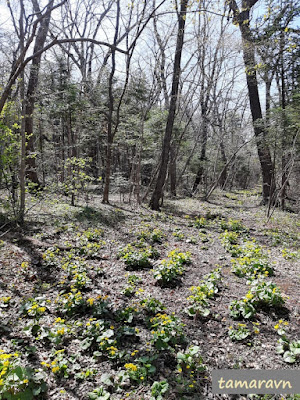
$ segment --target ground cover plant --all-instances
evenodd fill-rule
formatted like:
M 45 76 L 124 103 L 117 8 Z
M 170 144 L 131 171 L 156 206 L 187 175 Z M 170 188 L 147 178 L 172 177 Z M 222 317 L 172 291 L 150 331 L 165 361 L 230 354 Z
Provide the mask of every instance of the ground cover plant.
M 282 225 L 281 218 L 288 218 L 289 229 L 284 236 L 285 240 L 275 246 L 266 224 L 259 225 L 262 218 L 263 209 L 232 210 L 191 199 L 166 202 L 165 213 L 156 213 L 144 208 L 133 210 L 129 204 L 121 210 L 101 205 L 95 215 L 116 213 L 113 227 L 106 218 L 77 220 L 78 207 L 45 204 L 45 220 L 33 212 L 27 233 L 13 229 L 2 237 L 1 251 L 0 304 L 0 398 L 7 399 L 108 399 L 157 400 L 220 398 L 211 394 L 211 370 L 217 368 L 298 368 L 300 360 L 297 305 L 299 288 L 295 239 L 296 232 L 293 228 L 293 215 L 280 214 L 270 222 L 271 230 L 277 224 Z M 271 399 L 292 399 L 297 397 L 281 395 Z M 243 194 L 235 193 L 236 199 L 243 199 Z M 293 240 L 286 246 L 290 231 Z M 225 197 L 229 201 L 240 201 Z

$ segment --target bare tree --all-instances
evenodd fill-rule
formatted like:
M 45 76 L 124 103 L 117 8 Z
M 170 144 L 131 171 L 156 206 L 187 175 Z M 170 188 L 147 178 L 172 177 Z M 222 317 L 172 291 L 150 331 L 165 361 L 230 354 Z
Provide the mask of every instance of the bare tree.
M 150 207 L 154 210 L 159 210 L 160 206 L 160 201 L 163 195 L 163 188 L 166 180 L 172 136 L 172 133 L 175 117 L 177 101 L 181 68 L 181 59 L 184 41 L 185 24 L 187 11 L 187 0 L 182 0 L 178 14 L 178 27 L 176 47 L 174 62 L 174 68 L 173 72 L 171 96 L 165 133 L 163 143 L 160 163 L 160 167 L 154 190 L 150 202 Z

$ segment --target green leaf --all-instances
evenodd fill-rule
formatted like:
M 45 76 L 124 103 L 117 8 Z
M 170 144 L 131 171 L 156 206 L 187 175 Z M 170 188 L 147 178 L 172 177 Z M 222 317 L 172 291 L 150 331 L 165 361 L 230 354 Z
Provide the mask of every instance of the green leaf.
M 286 351 L 283 356 L 284 361 L 288 363 L 293 363 L 297 360 L 296 359 L 293 354 L 289 351 Z

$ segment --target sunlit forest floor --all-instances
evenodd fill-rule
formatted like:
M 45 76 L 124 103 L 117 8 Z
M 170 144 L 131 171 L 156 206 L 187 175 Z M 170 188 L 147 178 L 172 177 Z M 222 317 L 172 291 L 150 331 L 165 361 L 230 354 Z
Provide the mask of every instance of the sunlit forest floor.
M 266 219 L 266 208 L 259 205 L 260 199 L 258 192 L 241 191 L 233 193 L 216 192 L 208 203 L 193 199 L 166 200 L 161 212 L 153 212 L 146 208 L 112 199 L 112 205 L 103 205 L 97 196 L 87 205 L 72 207 L 67 204 L 68 198 L 41 201 L 27 216 L 25 229 L 12 229 L 2 235 L 0 245 L 0 339 L 0 397 L 18 399 L 211 399 L 248 398 L 244 396 L 215 395 L 211 391 L 211 370 L 216 369 L 299 369 L 299 300 L 300 220 L 298 214 L 275 210 L 270 219 Z M 297 395 L 256 395 L 252 399 L 298 399 Z M 9 393 L 21 393 L 23 397 L 9 397 Z

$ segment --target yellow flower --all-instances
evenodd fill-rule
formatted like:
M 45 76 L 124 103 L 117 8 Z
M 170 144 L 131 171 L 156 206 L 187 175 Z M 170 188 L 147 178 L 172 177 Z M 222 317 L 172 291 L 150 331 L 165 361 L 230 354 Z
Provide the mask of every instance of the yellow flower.
M 25 384 L 29 382 L 29 380 L 28 379 L 24 379 L 23 382 Z
M 137 366 L 135 364 L 131 363 L 128 363 L 124 365 L 125 369 L 128 369 L 132 371 L 137 371 Z
M 4 383 L 3 379 L 0 379 L 0 386 L 3 386 L 4 384 Z
M 143 375 L 142 377 L 140 377 L 141 380 L 145 380 L 144 379 Z
M 3 363 L 4 367 L 8 367 L 10 364 L 10 362 L 8 361 L 6 361 Z
M 52 368 L 52 372 L 54 373 L 58 372 L 60 368 L 58 367 L 60 366 L 57 366 Z
M 277 324 L 274 326 L 274 329 L 277 329 L 275 330 L 279 329 L 279 325 Z
M 87 300 L 87 304 L 88 302 L 90 306 L 92 306 L 95 300 L 94 298 L 90 298 L 88 299 Z

